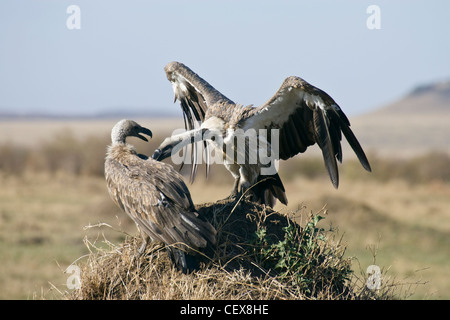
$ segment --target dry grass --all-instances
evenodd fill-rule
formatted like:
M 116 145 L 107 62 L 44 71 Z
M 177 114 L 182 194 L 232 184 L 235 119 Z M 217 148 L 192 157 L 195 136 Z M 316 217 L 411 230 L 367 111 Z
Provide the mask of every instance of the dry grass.
M 82 125 L 94 132 L 102 130 L 102 134 L 93 137 L 86 134 L 79 136 L 77 130 L 65 132 L 66 122 L 53 136 L 47 135 L 41 140 L 35 135 L 26 135 L 35 139 L 29 144 L 0 143 L 0 258 L 2 262 L 0 278 L 0 298 L 62 298 L 61 294 L 52 289 L 47 294 L 49 283 L 62 292 L 66 290 L 64 269 L 79 257 L 89 253 L 82 240 L 85 234 L 94 245 L 90 250 L 99 256 L 112 250 L 118 250 L 134 239 L 121 232 L 92 228 L 83 232 L 83 226 L 101 221 L 114 226 L 120 221 L 118 228 L 134 235 L 136 227 L 112 203 L 107 193 L 102 174 L 104 153 L 109 139 L 109 123 L 100 128 L 94 122 Z M 450 286 L 448 264 L 450 212 L 449 156 L 444 153 L 431 153 L 411 158 L 386 158 L 369 155 L 374 171 L 370 174 L 363 171 L 359 164 L 347 158 L 341 168 L 341 184 L 338 191 L 332 188 L 320 158 L 300 156 L 282 163 L 280 173 L 286 188 L 289 204 L 287 208 L 279 205 L 275 208 L 286 214 L 306 205 L 311 211 L 318 212 L 326 203 L 330 213 L 324 223 L 333 225 L 345 234 L 346 258 L 353 257 L 352 270 L 363 285 L 367 265 L 374 264 L 372 252 L 366 247 L 376 245 L 379 249 L 375 263 L 387 272 L 395 275 L 407 287 L 408 283 L 427 282 L 427 285 L 417 286 L 413 298 L 423 299 L 428 297 L 448 299 Z M 211 202 L 228 196 L 233 180 L 222 166 L 215 165 L 208 180 L 200 173 L 195 183 L 189 186 L 195 203 Z M 140 152 L 150 154 L 163 137 L 155 136 L 150 143 L 136 144 Z M 13 128 L 14 133 L 21 132 L 21 128 Z M 153 129 L 156 125 L 143 122 Z M 105 238 L 112 242 L 101 242 Z M 39 123 L 33 128 L 38 129 Z
M 345 181 L 337 192 L 326 180 L 300 177 L 286 183 L 290 205 L 287 209 L 281 206 L 277 208 L 287 214 L 305 205 L 313 211 L 318 213 L 326 202 L 329 215 L 320 224 L 328 231 L 330 223 L 344 236 L 341 248 L 346 247 L 345 258 L 352 258 L 353 281 L 363 286 L 366 269 L 371 264 L 377 265 L 400 282 L 405 289 L 411 284 L 427 281 L 427 285 L 414 285 L 409 292 L 414 291 L 413 299 L 422 299 L 427 297 L 445 299 L 449 297 L 448 248 L 449 218 L 448 214 L 450 187 L 437 184 L 412 186 L 400 181 L 381 184 L 375 181 Z M 19 177 L 11 176 L 0 177 L 4 183 L 0 189 L 0 247 L 2 298 L 24 299 L 31 298 L 59 299 L 65 296 L 56 290 L 63 292 L 67 290 L 66 281 L 69 275 L 63 272 L 71 263 L 84 264 L 87 255 L 94 258 L 83 243 L 84 236 L 93 244 L 90 251 L 99 256 L 126 245 L 137 231 L 135 225 L 110 201 L 104 182 L 104 178 L 36 175 Z M 229 193 L 229 184 L 200 180 L 190 186 L 195 202 L 213 201 Z M 308 221 L 309 211 L 304 209 L 295 218 L 302 226 Z M 118 232 L 108 227 L 83 229 L 87 225 L 95 225 L 100 222 L 104 222 L 122 231 Z M 374 246 L 378 247 L 375 263 L 372 251 L 366 248 Z M 329 233 L 327 239 L 340 241 L 340 236 Z M 397 294 L 402 298 L 409 295 Z
M 9 120 L 0 119 L 0 145 L 9 144 L 25 148 L 33 148 L 38 147 L 60 136 L 69 133 L 76 141 L 84 141 L 97 138 L 104 140 L 109 140 L 112 127 L 118 121 L 122 118 L 98 119 L 78 119 L 37 119 Z M 182 118 L 175 118 L 132 118 L 139 123 L 151 129 L 154 133 L 163 136 L 171 133 L 174 129 L 184 127 Z
M 145 254 L 141 255 L 137 252 L 142 240 L 129 235 L 123 243 L 116 245 L 108 241 L 106 248 L 85 240 L 90 252 L 86 262 L 78 264 L 81 268 L 81 287 L 64 296 L 68 299 L 217 299 L 225 300 L 270 299 L 388 299 L 401 297 L 395 292 L 401 285 L 395 281 L 377 291 L 368 290 L 365 283 L 367 276 L 354 274 L 351 268 L 351 258 L 344 257 L 345 249 L 340 240 L 336 242 L 333 231 L 326 231 L 317 225 L 323 216 L 316 214 L 309 214 L 302 227 L 288 217 L 270 209 L 244 201 L 238 202 L 221 201 L 198 206 L 199 214 L 209 220 L 218 229 L 218 244 L 214 251 L 204 256 L 200 269 L 186 275 L 176 269 L 170 259 L 164 246 L 158 242 L 148 245 Z

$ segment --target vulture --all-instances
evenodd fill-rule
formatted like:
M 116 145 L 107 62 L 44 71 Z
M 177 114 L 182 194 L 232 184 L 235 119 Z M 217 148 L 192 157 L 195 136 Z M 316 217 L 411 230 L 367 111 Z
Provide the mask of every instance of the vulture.
M 200 142 L 213 146 L 216 153 L 220 153 L 224 164 L 235 180 L 230 197 L 247 192 L 253 201 L 273 207 L 277 199 L 286 206 L 287 200 L 283 184 L 276 170 L 279 158 L 285 160 L 305 151 L 311 146 L 317 144 L 321 150 L 325 166 L 334 187 L 338 189 L 339 181 L 337 162 L 342 162 L 342 151 L 341 142 L 343 134 L 364 168 L 370 172 L 371 168 L 368 160 L 360 144 L 351 129 L 349 120 L 339 106 L 328 94 L 299 77 L 293 76 L 286 78 L 276 93 L 263 105 L 256 107 L 237 104 L 222 94 L 184 64 L 177 62 L 171 62 L 165 66 L 165 71 L 174 91 L 175 101 L 179 100 L 182 109 L 186 132 L 166 138 L 155 151 L 152 158 L 161 160 L 174 155 L 176 151 L 189 144 Z M 196 167 L 200 159 L 193 150 L 191 180 L 195 179 Z M 257 143 L 250 143 L 253 134 Z
M 165 243 L 177 267 L 186 273 L 195 268 L 196 259 L 195 255 L 200 250 L 215 243 L 216 230 L 210 223 L 201 219 L 196 211 L 189 191 L 181 176 L 171 165 L 154 160 L 138 153 L 132 145 L 126 142 L 126 137 L 135 137 L 148 141 L 142 134 L 152 137 L 152 132 L 148 129 L 131 120 L 121 120 L 113 128 L 111 134 L 112 145 L 108 146 L 105 162 L 105 175 L 108 191 L 114 203 L 124 211 L 136 224 L 141 233 L 145 238 L 144 249 L 148 239 Z

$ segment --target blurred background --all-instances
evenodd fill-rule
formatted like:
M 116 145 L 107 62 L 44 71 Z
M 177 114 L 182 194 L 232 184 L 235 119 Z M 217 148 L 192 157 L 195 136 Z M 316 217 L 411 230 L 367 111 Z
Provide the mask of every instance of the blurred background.
M 136 227 L 114 205 L 109 198 L 103 175 L 103 162 L 112 126 L 121 118 L 130 118 L 151 129 L 155 137 L 148 143 L 130 139 L 141 153 L 150 154 L 172 130 L 183 127 L 182 114 L 163 69 L 168 62 L 176 60 L 184 63 L 228 97 L 237 103 L 260 105 L 272 96 L 287 76 L 297 75 L 330 94 L 349 117 L 354 131 L 369 157 L 374 172 L 364 172 L 345 141 L 339 190 L 335 190 L 330 182 L 317 147 L 280 164 L 280 175 L 286 188 L 289 205 L 275 207 L 281 212 L 303 214 L 320 211 L 325 205 L 328 213 L 322 225 L 337 229 L 347 247 L 347 255 L 356 257 L 353 270 L 364 273 L 369 265 L 376 264 L 400 281 L 418 299 L 450 299 L 450 80 L 449 3 L 445 1 L 180 1 L 101 1 L 4 0 L 0 5 L 0 299 L 26 299 L 57 298 L 67 290 L 65 268 L 90 252 L 85 243 L 122 242 L 125 233 L 136 234 Z M 232 187 L 232 179 L 222 166 L 215 165 L 208 180 L 202 171 L 190 187 L 194 203 L 210 202 L 227 197 Z M 90 227 L 104 222 L 112 227 Z

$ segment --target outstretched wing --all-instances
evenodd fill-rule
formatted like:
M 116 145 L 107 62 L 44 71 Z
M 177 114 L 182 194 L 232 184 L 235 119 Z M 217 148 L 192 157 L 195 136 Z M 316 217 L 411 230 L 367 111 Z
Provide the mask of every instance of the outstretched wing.
M 189 68 L 180 62 L 171 62 L 165 66 L 164 70 L 165 70 L 168 80 L 171 82 L 175 96 L 175 101 L 179 100 L 181 105 L 185 122 L 185 126 L 187 130 L 193 129 L 196 121 L 203 122 L 205 118 L 205 114 L 208 108 L 215 103 L 221 100 L 225 100 L 231 103 L 234 103 L 227 98 Z
M 114 202 L 132 218 L 142 231 L 155 240 L 161 241 L 167 244 L 183 243 L 194 249 L 205 247 L 208 242 L 214 243 L 216 230 L 210 224 L 200 219 L 195 211 L 190 194 L 180 175 L 171 167 L 166 164 L 149 159 L 135 164 L 128 162 L 126 167 L 113 159 L 107 159 L 105 165 L 107 170 L 105 170 L 108 189 Z
M 225 101 L 229 103 L 234 103 L 218 91 L 207 82 L 185 65 L 179 62 L 171 62 L 164 67 L 168 79 L 172 85 L 175 97 L 175 101 L 179 99 L 182 110 L 184 122 L 186 130 L 191 130 L 195 128 L 196 122 L 204 122 L 206 112 L 209 107 L 219 101 Z M 191 162 L 192 164 L 190 181 L 193 182 L 195 178 L 197 170 L 197 158 L 199 153 L 197 151 L 198 145 L 194 142 L 191 154 Z M 207 142 L 203 142 L 205 155 L 208 157 Z M 208 177 L 209 167 L 209 159 L 207 157 L 206 165 L 206 174 Z M 180 171 L 184 164 L 184 160 L 181 165 Z
M 370 165 L 363 150 L 351 129 L 349 120 L 332 98 L 326 93 L 298 77 L 288 77 L 273 97 L 263 105 L 253 110 L 252 115 L 244 124 L 244 128 L 265 129 L 279 129 L 279 157 L 284 160 L 306 151 L 308 147 L 317 143 L 321 149 L 324 161 L 333 184 L 337 189 L 339 182 L 337 161 L 342 162 L 342 154 L 341 141 L 343 133 L 365 170 L 371 171 Z

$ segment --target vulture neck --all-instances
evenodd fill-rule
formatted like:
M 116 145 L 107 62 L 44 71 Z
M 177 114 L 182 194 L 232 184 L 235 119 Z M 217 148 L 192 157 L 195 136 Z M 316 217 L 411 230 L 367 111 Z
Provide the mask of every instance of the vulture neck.
M 126 135 L 122 133 L 124 132 L 119 131 L 117 132 L 113 132 L 111 136 L 112 144 L 113 145 L 122 145 L 126 144 Z
M 127 156 L 132 155 L 136 155 L 137 153 L 136 149 L 131 145 L 127 143 L 123 142 L 118 142 L 116 141 L 111 144 L 108 148 L 108 156 L 115 159 L 122 159 Z
M 118 144 L 125 144 L 126 142 L 127 134 L 125 133 L 125 129 L 122 124 L 120 126 L 119 124 L 114 126 L 111 132 L 111 140 L 113 145 Z

